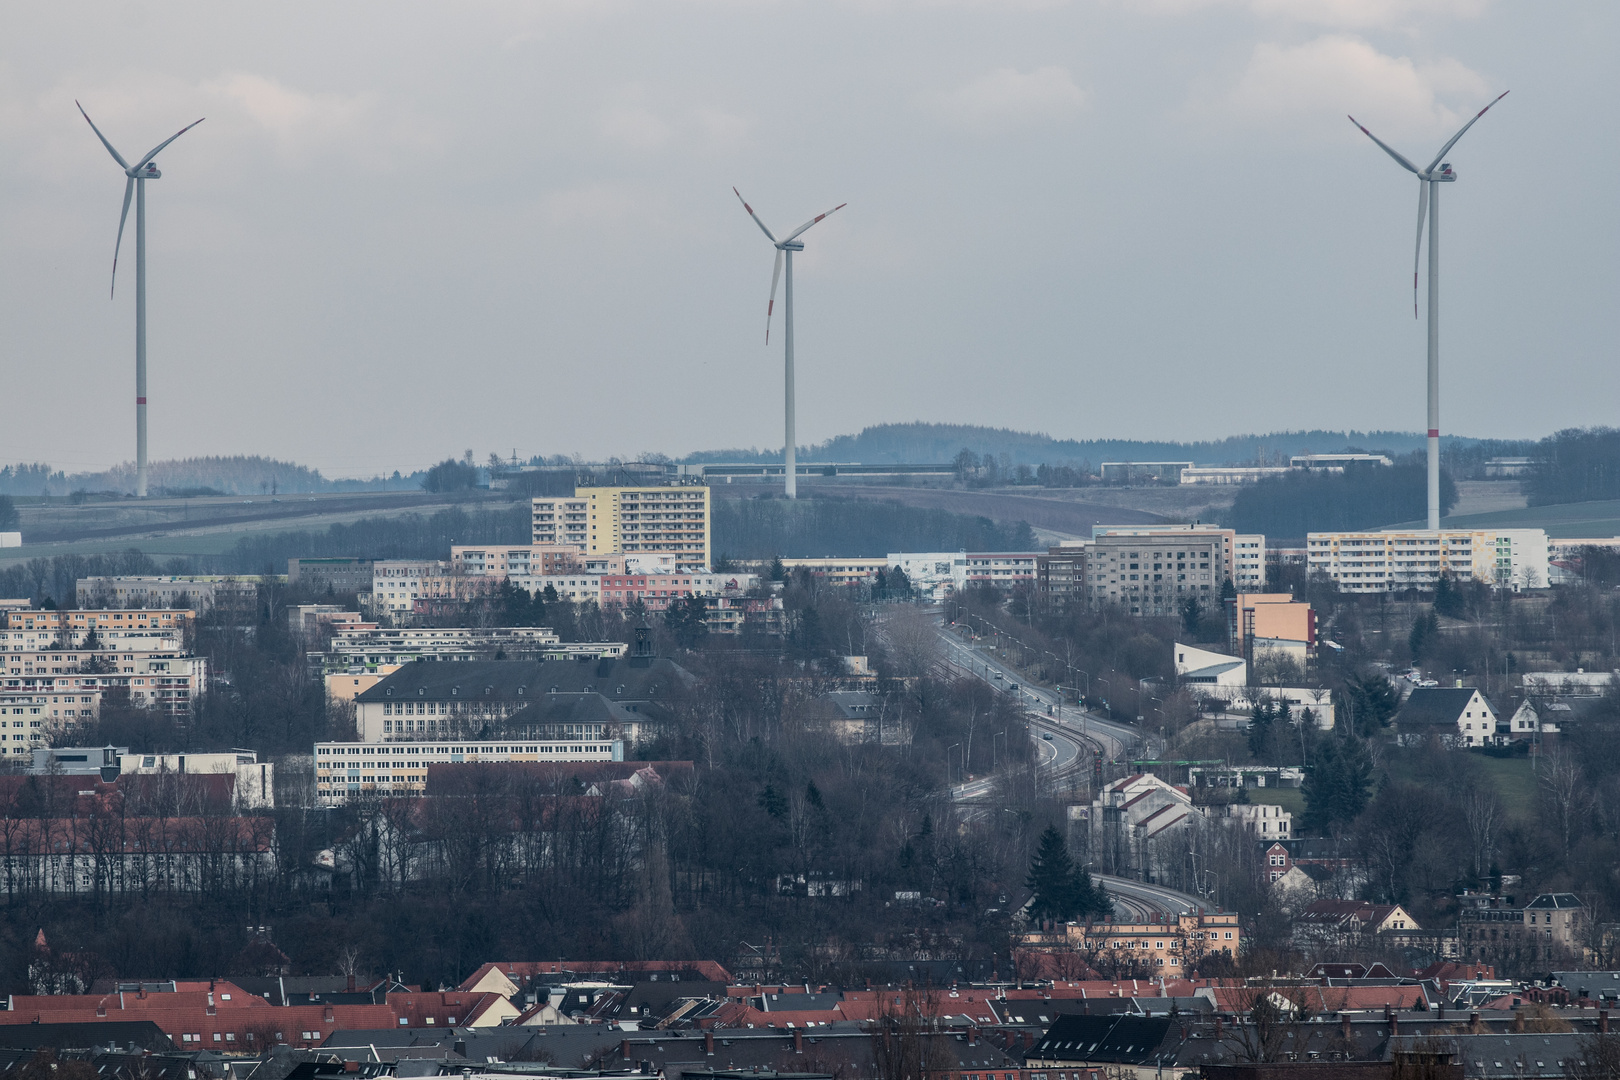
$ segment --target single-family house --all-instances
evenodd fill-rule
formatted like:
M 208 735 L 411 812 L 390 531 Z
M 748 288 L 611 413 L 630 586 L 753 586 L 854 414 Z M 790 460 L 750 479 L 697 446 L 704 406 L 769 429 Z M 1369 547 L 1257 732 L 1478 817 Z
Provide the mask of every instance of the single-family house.
M 1497 715 L 1480 690 L 1467 687 L 1420 687 L 1413 690 L 1398 712 L 1396 719 L 1403 742 L 1419 741 L 1431 735 L 1439 737 L 1449 745 L 1472 747 L 1507 744 L 1511 739 L 1504 723 L 1499 731 Z

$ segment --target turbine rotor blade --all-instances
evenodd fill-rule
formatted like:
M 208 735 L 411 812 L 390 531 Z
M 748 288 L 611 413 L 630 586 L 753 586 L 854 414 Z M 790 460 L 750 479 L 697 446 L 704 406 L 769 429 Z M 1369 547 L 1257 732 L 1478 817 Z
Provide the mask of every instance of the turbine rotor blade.
M 110 288 L 110 297 L 115 295 L 117 262 L 121 245 L 122 234 L 127 218 L 135 184 L 135 177 L 126 177 L 126 186 L 115 248 L 115 254 L 112 271 L 112 282 Z
M 1407 159 L 1374 135 L 1365 127 L 1355 120 L 1353 116 L 1349 116 L 1350 121 L 1395 160 L 1405 168 L 1410 171 L 1421 176 L 1423 173 Z
M 1432 171 L 1441 161 L 1467 130 L 1492 107 L 1504 97 L 1507 96 L 1508 90 L 1504 92 L 1483 108 L 1460 129 L 1441 149 L 1429 166 L 1428 171 Z
M 733 190 L 742 204 L 745 210 L 758 226 L 761 230 L 773 244 L 777 243 L 776 239 L 747 202 L 743 198 L 738 190 L 734 186 Z
M 200 119 L 185 127 L 150 151 L 135 167 L 136 171 L 143 168 L 163 149 L 182 135 L 202 122 L 205 118 Z
M 766 343 L 769 344 L 769 339 L 771 320 L 774 309 L 774 301 L 780 276 L 783 268 L 784 253 L 780 247 L 776 252 L 767 315 L 767 322 Z
M 786 243 L 796 238 L 813 226 L 844 207 L 848 203 L 843 203 L 826 212 L 815 217 L 795 231 L 782 242 Z
M 121 167 L 128 171 L 129 165 L 89 118 L 87 114 L 76 99 L 75 103 L 81 113 L 89 124 L 104 146 Z
M 1430 193 L 1430 182 L 1420 178 L 1420 194 L 1414 260 L 1414 319 L 1418 319 L 1419 268 L 1423 238 L 1423 230 L 1427 213 Z

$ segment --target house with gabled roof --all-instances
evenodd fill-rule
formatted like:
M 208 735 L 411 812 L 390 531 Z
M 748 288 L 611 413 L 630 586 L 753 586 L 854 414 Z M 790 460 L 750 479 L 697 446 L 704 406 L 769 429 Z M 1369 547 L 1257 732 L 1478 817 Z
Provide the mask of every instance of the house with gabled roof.
M 1430 736 L 1437 736 L 1448 745 L 1470 747 L 1507 744 L 1512 739 L 1504 724 L 1499 725 L 1496 713 L 1481 691 L 1475 688 L 1460 687 L 1420 687 L 1413 690 L 1395 717 L 1402 742 L 1420 742 Z

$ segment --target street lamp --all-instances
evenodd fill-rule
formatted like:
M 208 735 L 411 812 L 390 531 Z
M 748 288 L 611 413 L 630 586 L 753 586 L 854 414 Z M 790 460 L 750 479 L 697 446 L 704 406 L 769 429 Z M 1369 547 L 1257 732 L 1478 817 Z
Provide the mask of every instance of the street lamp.
M 951 782 L 949 778 L 951 771 L 951 752 L 961 747 L 959 742 L 948 747 L 947 754 L 948 783 Z
M 997 768 L 999 761 L 996 749 L 995 740 L 999 738 L 1005 739 L 1006 735 L 1006 730 L 992 734 L 993 767 L 993 771 Z

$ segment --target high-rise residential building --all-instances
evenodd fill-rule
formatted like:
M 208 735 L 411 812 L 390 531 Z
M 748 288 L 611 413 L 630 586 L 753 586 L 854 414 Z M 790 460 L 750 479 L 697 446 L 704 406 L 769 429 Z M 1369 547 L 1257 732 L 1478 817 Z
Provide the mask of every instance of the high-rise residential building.
M 1184 600 L 1194 599 L 1204 606 L 1219 600 L 1232 545 L 1232 531 L 1210 529 L 1169 532 L 1145 530 L 1100 533 L 1087 545 L 1085 597 L 1090 605 L 1116 604 L 1135 615 L 1150 616 L 1177 615 Z
M 708 569 L 711 555 L 710 490 L 706 486 L 686 485 L 578 488 L 572 498 L 536 498 L 532 502 L 534 544 L 573 544 L 585 557 L 609 554 L 673 554 L 679 567 Z
M 1238 590 L 1260 591 L 1265 583 L 1265 536 L 1258 534 L 1239 534 L 1234 530 L 1211 524 L 1196 523 L 1175 525 L 1094 526 L 1093 542 L 1104 536 L 1125 537 L 1207 535 L 1218 537 L 1222 543 L 1222 578 L 1217 580 L 1217 593 L 1223 580 L 1230 579 Z
M 1471 579 L 1504 589 L 1544 588 L 1549 584 L 1548 543 L 1544 529 L 1504 529 L 1500 530 L 1428 530 L 1310 533 L 1307 538 L 1308 573 L 1332 578 L 1342 591 L 1364 593 L 1435 589 L 1442 574 L 1461 579 Z

